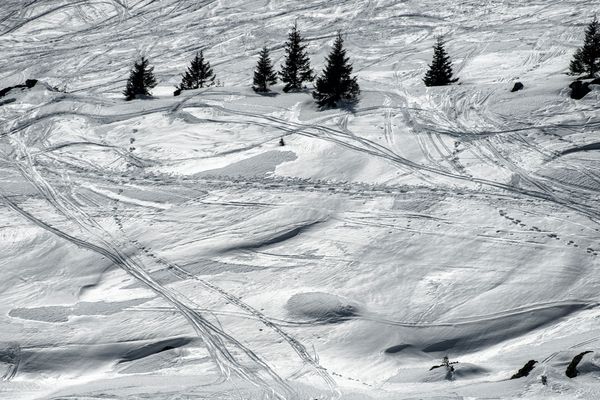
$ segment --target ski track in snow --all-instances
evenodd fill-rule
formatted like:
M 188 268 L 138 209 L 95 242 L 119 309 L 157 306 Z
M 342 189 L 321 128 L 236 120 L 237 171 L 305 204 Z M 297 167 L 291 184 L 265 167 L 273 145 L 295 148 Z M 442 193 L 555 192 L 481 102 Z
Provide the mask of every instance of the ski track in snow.
M 7 0 L 0 6 L 1 88 L 35 77 L 42 81 L 33 89 L 8 93 L 16 101 L 0 105 L 0 193 L 6 225 L 0 226 L 5 283 L 1 284 L 0 351 L 0 398 L 129 398 L 147 398 L 155 387 L 136 392 L 135 379 L 121 364 L 142 368 L 157 380 L 155 399 L 166 393 L 203 398 L 345 398 L 445 398 L 451 391 L 457 397 L 596 398 L 598 359 L 593 357 L 580 381 L 562 379 L 563 363 L 576 352 L 598 349 L 597 311 L 600 300 L 596 292 L 600 229 L 597 91 L 579 103 L 568 100 L 564 71 L 573 48 L 580 43 L 585 9 L 600 9 L 599 1 L 537 2 L 344 1 L 152 0 Z M 259 49 L 266 44 L 278 66 L 287 29 L 296 18 L 307 39 L 313 65 L 318 72 L 335 33 L 341 28 L 362 89 L 361 101 L 354 110 L 316 111 L 308 93 L 259 97 L 246 87 Z M 60 364 L 60 343 L 94 344 L 84 332 L 97 332 L 116 342 L 187 335 L 191 327 L 199 338 L 204 352 L 185 346 L 170 365 L 160 359 L 175 348 L 128 362 L 90 357 L 90 371 L 44 370 L 46 364 Z M 148 290 L 148 302 L 109 316 L 70 316 L 62 324 L 11 318 L 11 309 L 66 304 L 142 296 L 134 290 Z M 289 297 L 304 292 L 328 292 L 357 305 L 357 314 L 333 323 L 318 318 L 294 319 L 285 306 Z M 435 35 L 447 34 L 460 85 L 426 90 L 420 83 Z M 133 59 L 142 53 L 150 57 L 160 82 L 156 100 L 125 102 L 119 97 Z M 192 54 L 202 48 L 225 86 L 203 89 L 172 97 L 169 93 Z M 445 354 L 489 371 L 450 383 L 425 371 Z M 525 383 L 511 386 L 505 379 L 531 357 L 540 363 Z M 56 355 L 31 357 L 28 352 L 54 340 Z M 133 278 L 129 281 L 97 266 L 104 259 Z M 507 93 L 515 79 L 525 81 L 524 92 Z M 552 384 L 546 389 L 535 380 L 544 370 Z M 38 378 L 22 366 L 41 365 Z M 183 381 L 158 383 L 160 375 Z M 183 322 L 164 319 L 175 311 Z M 276 147 L 282 136 L 287 146 Z

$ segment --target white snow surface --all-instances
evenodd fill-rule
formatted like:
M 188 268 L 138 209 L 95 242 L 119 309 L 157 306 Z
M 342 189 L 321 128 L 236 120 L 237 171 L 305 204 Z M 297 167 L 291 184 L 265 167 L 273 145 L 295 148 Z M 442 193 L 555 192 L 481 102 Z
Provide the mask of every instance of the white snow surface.
M 304 0 L 3 0 L 0 5 L 0 89 L 38 78 L 35 88 L 12 90 L 0 102 L 0 399 L 487 399 L 600 399 L 600 170 L 598 89 L 579 101 L 569 99 L 567 67 L 573 51 L 582 42 L 584 26 L 600 8 L 599 0 L 456 0 Z M 355 109 L 317 111 L 309 92 L 284 95 L 279 84 L 273 96 L 258 96 L 249 87 L 259 48 L 267 44 L 277 66 L 281 63 L 287 30 L 296 20 L 305 36 L 313 65 L 319 72 L 336 33 L 341 30 L 363 93 Z M 445 34 L 460 84 L 426 89 L 421 81 L 438 34 Z M 160 83 L 152 100 L 123 101 L 121 93 L 132 62 L 141 54 L 150 58 Z M 223 85 L 172 96 L 173 87 L 195 52 L 202 48 Z M 575 379 L 565 377 L 565 368 L 574 356 L 587 350 Z M 526 379 L 507 379 L 531 359 L 538 363 Z M 453 378 L 439 365 L 443 356 L 457 362 Z M 517 79 L 525 84 L 523 92 L 509 92 Z

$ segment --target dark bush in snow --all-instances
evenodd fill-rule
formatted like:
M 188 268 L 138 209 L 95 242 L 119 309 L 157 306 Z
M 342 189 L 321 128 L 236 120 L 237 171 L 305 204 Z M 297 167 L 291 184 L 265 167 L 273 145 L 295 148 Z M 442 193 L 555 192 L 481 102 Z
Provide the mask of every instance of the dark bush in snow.
M 453 365 L 459 363 L 457 362 L 450 362 L 448 357 L 444 356 L 440 365 L 431 366 L 430 371 L 439 368 L 445 367 L 446 371 L 446 379 L 448 380 L 452 380 L 454 379 L 454 375 L 455 369 Z
M 586 96 L 591 90 L 589 87 L 589 83 L 584 82 L 579 80 L 572 83 L 568 86 L 572 89 L 570 97 L 573 99 L 579 100 Z

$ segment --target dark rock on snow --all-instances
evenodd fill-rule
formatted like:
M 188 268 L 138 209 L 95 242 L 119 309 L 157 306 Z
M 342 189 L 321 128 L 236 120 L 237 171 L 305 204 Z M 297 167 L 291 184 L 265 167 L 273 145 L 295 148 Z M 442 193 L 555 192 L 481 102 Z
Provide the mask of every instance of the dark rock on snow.
M 28 79 L 25 83 L 26 84 L 22 84 L 10 87 L 5 88 L 0 90 L 0 98 L 3 97 L 11 91 L 11 90 L 21 88 L 25 88 L 30 89 L 34 87 L 38 82 L 38 80 L 32 79 Z
M 587 353 L 592 353 L 592 351 L 586 351 L 581 353 L 574 357 L 570 364 L 568 366 L 565 373 L 567 377 L 571 378 L 575 378 L 578 375 L 577 366 L 581 361 L 584 355 L 589 354 Z
M 38 82 L 38 80 L 34 79 L 27 79 L 25 82 L 25 86 L 30 89 L 34 87 Z
M 524 367 L 520 369 L 517 373 L 513 375 L 510 379 L 517 379 L 528 376 L 529 374 L 533 369 L 534 368 L 537 361 L 533 360 L 529 360 L 524 366 Z
M 516 82 L 513 87 L 511 91 L 512 92 L 516 92 L 524 89 L 524 85 L 520 82 Z

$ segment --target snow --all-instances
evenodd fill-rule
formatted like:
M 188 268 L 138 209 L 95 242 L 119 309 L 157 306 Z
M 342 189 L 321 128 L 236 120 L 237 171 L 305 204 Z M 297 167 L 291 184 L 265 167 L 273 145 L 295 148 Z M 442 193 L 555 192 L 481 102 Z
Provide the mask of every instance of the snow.
M 599 319 L 600 185 L 598 87 L 580 101 L 569 99 L 567 66 L 599 1 L 355 1 L 185 0 L 35 1 L 5 0 L 0 7 L 0 89 L 39 78 L 35 88 L 12 90 L 0 104 L 0 399 L 76 398 L 155 399 L 175 398 L 246 399 L 459 399 L 463 398 L 600 399 Z M 307 40 L 313 66 L 320 72 L 336 32 L 341 29 L 363 93 L 355 110 L 317 110 L 308 91 L 285 95 L 278 84 L 272 96 L 256 95 L 250 88 L 252 68 L 263 45 L 269 46 L 276 66 L 281 63 L 286 32 L 296 19 Z M 425 88 L 421 81 L 437 34 L 446 34 L 460 84 L 441 88 Z M 121 93 L 131 64 L 140 53 L 149 57 L 159 80 L 154 99 L 124 102 Z M 223 86 L 171 94 L 190 58 L 202 47 Z M 573 357 L 587 350 L 574 380 L 563 373 Z M 508 380 L 530 359 L 539 362 L 527 378 Z M 444 355 L 457 362 L 452 380 L 439 365 Z M 524 82 L 524 90 L 511 94 L 514 81 Z
M 312 292 L 305 292 L 293 295 L 287 302 L 287 308 L 292 315 L 306 319 L 333 323 L 340 322 L 358 315 L 358 307 L 334 295 L 328 293 Z

